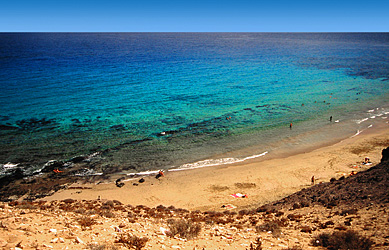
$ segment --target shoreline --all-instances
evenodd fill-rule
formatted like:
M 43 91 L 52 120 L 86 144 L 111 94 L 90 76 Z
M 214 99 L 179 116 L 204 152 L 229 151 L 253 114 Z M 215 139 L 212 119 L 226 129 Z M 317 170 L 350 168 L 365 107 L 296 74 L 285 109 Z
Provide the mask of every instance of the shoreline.
M 324 146 L 296 154 L 283 156 L 268 155 L 238 163 L 192 169 L 181 171 L 171 171 L 165 172 L 165 177 L 157 179 L 152 176 L 142 177 L 146 181 L 140 184 L 138 179 L 128 179 L 122 182 L 126 184 L 119 189 L 114 182 L 106 183 L 86 184 L 81 182 L 72 184 L 66 189 L 59 190 L 51 196 L 40 199 L 48 201 L 69 199 L 82 200 L 118 200 L 125 204 L 140 205 L 155 207 L 159 205 L 172 206 L 193 210 L 220 210 L 222 206 L 231 204 L 238 209 L 255 207 L 278 200 L 311 185 L 311 177 L 315 176 L 316 183 L 329 181 L 330 179 L 348 175 L 352 171 L 363 171 L 376 164 L 380 161 L 382 148 L 389 146 L 389 129 L 386 122 L 361 131 L 358 135 L 352 136 L 334 144 Z M 360 164 L 365 157 L 369 157 L 372 164 L 367 166 Z M 235 198 L 230 195 L 238 193 L 245 194 L 247 198 Z

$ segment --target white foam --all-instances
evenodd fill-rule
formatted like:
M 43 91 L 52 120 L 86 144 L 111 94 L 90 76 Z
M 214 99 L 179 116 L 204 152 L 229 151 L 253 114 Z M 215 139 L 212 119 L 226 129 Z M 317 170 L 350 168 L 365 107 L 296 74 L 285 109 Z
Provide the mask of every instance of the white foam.
M 349 138 L 352 138 L 360 134 L 362 131 L 358 130 L 357 130 L 356 134 L 355 134 Z
M 142 176 L 153 175 L 159 173 L 159 170 L 155 170 L 153 171 L 148 171 L 133 173 L 128 173 L 127 176 Z
M 88 170 L 82 173 L 78 173 L 74 175 L 76 176 L 99 176 L 103 175 L 103 173 L 95 172 L 92 170 Z
M 11 169 L 16 167 L 20 164 L 14 164 L 10 162 L 7 163 L 2 166 L 6 169 Z
M 360 124 L 363 122 L 368 120 L 370 118 L 366 118 L 359 120 L 355 123 Z
M 205 167 L 221 165 L 230 164 L 246 161 L 247 160 L 256 158 L 261 157 L 267 154 L 267 150 L 266 152 L 256 155 L 249 156 L 244 158 L 229 158 L 213 159 L 209 159 L 192 163 L 184 164 L 180 166 L 177 168 L 170 169 L 169 171 L 179 171 L 191 169 L 201 168 Z
M 375 109 L 370 110 L 366 111 L 370 113 L 375 111 Z

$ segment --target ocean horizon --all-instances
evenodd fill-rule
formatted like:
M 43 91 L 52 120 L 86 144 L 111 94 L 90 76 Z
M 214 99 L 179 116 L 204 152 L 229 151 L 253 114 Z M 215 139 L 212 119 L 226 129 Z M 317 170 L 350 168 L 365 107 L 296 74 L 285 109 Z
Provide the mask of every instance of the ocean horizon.
M 389 33 L 0 33 L 0 106 L 0 174 L 5 175 L 15 167 L 21 167 L 26 175 L 38 174 L 48 164 L 60 161 L 62 170 L 71 169 L 74 164 L 83 165 L 75 174 L 80 175 L 152 173 L 160 169 L 178 170 L 234 163 L 267 156 L 309 149 L 354 136 L 378 123 L 386 123 L 389 112 Z

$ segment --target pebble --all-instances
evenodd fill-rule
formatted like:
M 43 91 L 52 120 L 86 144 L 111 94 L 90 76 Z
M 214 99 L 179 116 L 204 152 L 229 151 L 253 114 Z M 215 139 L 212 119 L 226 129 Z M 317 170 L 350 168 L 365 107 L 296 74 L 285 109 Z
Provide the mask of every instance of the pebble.
M 77 236 L 75 240 L 77 242 L 75 243 L 84 244 L 84 242 Z
M 57 231 L 56 229 L 51 229 L 49 230 L 51 233 L 55 233 L 56 235 Z

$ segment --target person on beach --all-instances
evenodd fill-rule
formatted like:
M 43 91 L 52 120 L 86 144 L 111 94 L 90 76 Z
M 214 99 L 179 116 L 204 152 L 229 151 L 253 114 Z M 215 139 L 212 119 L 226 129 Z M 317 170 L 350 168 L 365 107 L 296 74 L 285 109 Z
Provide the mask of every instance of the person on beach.
M 315 183 L 315 177 L 313 175 L 311 179 L 311 184 L 314 185 Z
M 161 169 L 157 175 L 156 174 L 156 179 L 159 179 L 160 177 L 164 177 L 164 173 Z
M 329 121 L 332 122 L 332 117 L 331 115 Z
M 293 126 L 291 122 L 290 124 L 290 129 L 292 129 L 292 125 Z

